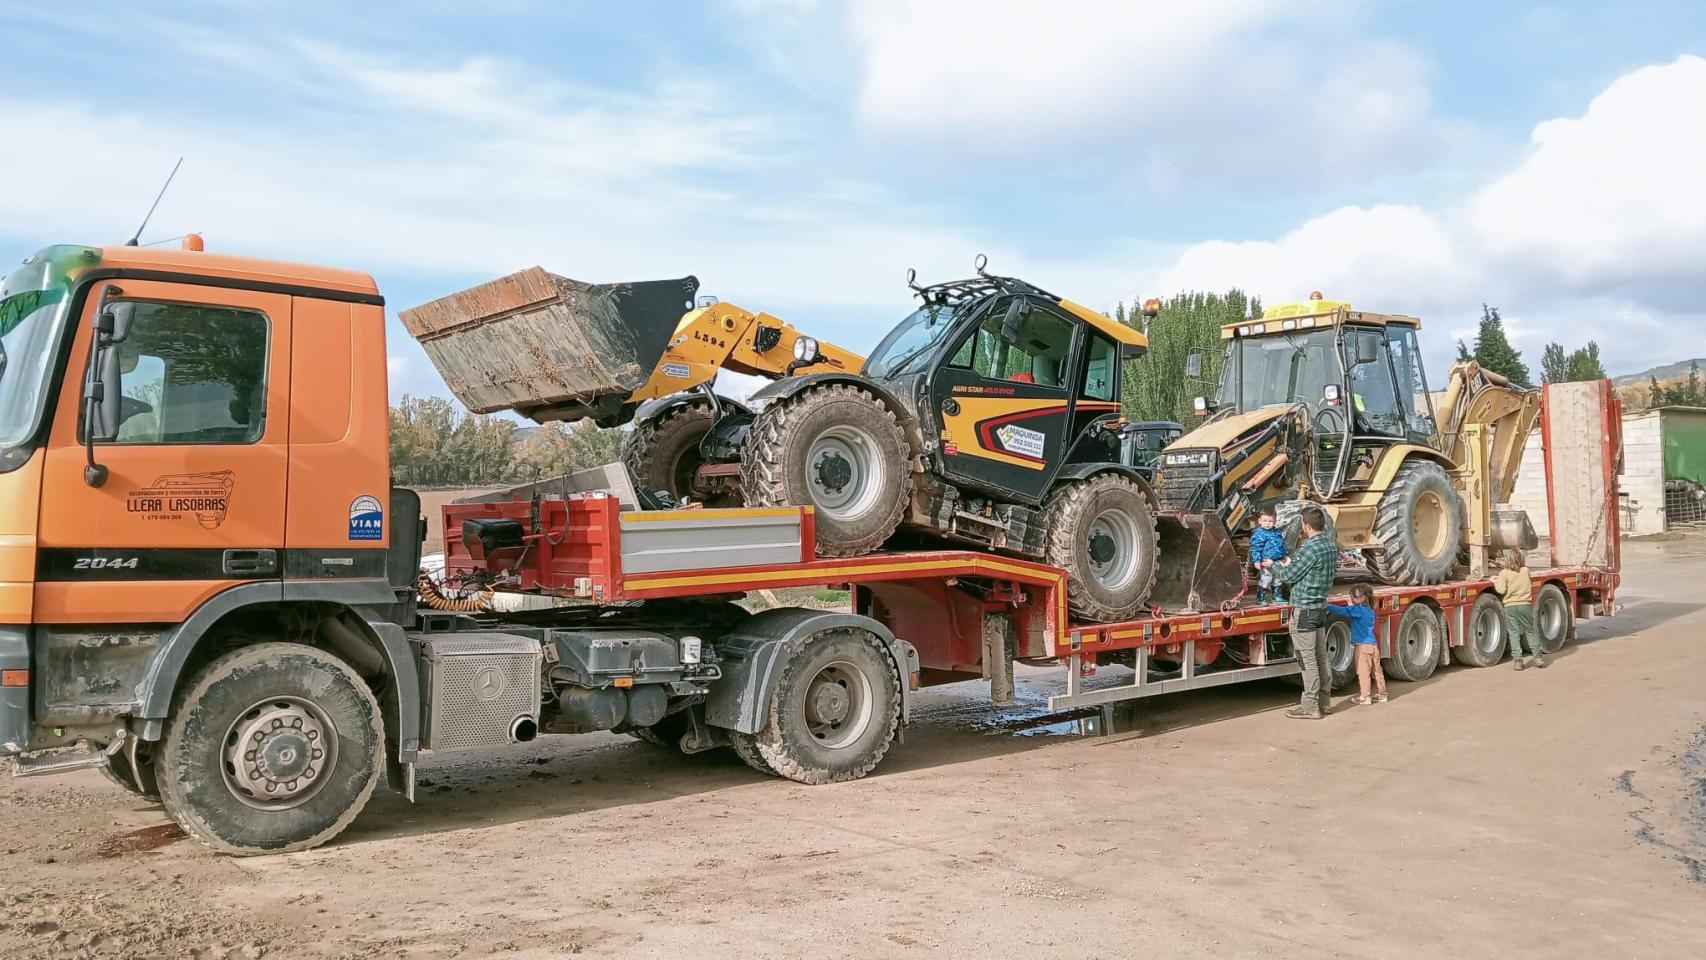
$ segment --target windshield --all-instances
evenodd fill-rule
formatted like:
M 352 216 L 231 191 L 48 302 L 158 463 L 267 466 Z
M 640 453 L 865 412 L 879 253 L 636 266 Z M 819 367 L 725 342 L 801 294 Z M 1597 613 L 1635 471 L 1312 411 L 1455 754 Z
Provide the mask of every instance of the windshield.
M 914 312 L 889 333 L 868 358 L 864 371 L 865 376 L 880 378 L 918 372 L 927 365 L 935 347 L 953 328 L 957 309 L 971 309 L 970 303 L 955 304 L 927 304 Z
M 100 250 L 78 246 L 52 246 L 31 257 L 0 282 L 0 346 L 5 356 L 0 362 L 0 469 L 17 466 L 28 454 L 17 449 L 36 434 L 49 390 L 53 364 L 68 320 L 70 294 L 77 275 L 100 260 Z
M 1330 328 L 1304 333 L 1235 338 L 1231 343 L 1223 370 L 1219 400 L 1221 405 L 1245 411 L 1278 404 L 1306 403 L 1313 409 L 1321 403 L 1325 386 L 1342 382 L 1341 368 L 1335 355 L 1334 334 Z

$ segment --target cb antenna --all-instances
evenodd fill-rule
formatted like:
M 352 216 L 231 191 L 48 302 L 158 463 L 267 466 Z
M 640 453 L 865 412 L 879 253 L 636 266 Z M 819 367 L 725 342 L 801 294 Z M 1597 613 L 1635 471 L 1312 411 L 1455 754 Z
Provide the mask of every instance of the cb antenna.
M 163 196 L 171 184 L 183 161 L 181 155 L 171 171 L 134 235 L 124 245 L 134 247 L 139 245 L 140 235 L 145 229 Z

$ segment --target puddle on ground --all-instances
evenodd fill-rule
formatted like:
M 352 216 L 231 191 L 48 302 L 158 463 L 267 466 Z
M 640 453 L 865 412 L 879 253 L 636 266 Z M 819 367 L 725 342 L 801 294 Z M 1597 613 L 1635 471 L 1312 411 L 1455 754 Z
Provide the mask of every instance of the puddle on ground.
M 97 855 L 103 858 L 113 858 L 129 854 L 151 851 L 186 837 L 184 831 L 175 823 L 166 823 L 110 836 L 100 841 L 96 848 Z

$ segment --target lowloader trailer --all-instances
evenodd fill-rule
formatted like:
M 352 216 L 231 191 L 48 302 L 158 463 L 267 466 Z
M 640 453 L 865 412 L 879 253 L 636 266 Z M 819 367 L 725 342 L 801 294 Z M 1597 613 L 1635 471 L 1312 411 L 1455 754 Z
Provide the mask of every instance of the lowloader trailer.
M 307 849 L 333 838 L 357 815 L 381 780 L 412 798 L 416 763 L 433 752 L 502 750 L 541 735 L 614 730 L 691 751 L 728 746 L 757 771 L 811 784 L 857 779 L 873 770 L 902 733 L 916 689 L 939 683 L 986 680 L 994 703 L 1011 701 L 1015 663 L 1059 664 L 1067 677 L 1054 709 L 1097 707 L 1173 691 L 1297 674 L 1284 606 L 1251 606 L 1096 624 L 1072 620 L 1067 572 L 1044 563 L 978 551 L 939 550 L 821 558 L 812 507 L 634 511 L 609 492 L 551 493 L 547 483 L 514 500 L 446 505 L 447 552 L 443 589 L 417 589 L 422 520 L 415 494 L 388 486 L 383 301 L 361 274 L 187 251 L 51 247 L 0 283 L 0 698 L 0 748 L 20 776 L 96 767 L 129 792 L 157 799 L 186 831 L 219 851 L 242 855 Z M 1544 645 L 1555 650 L 1569 640 L 1575 618 L 1613 612 L 1617 585 L 1617 403 L 1604 382 L 1549 386 L 1542 409 L 1552 483 L 1552 564 L 1533 572 Z M 1499 661 L 1504 639 L 1486 579 L 1377 590 L 1378 637 L 1392 677 L 1419 681 L 1450 659 L 1483 666 Z M 852 589 L 847 610 L 783 608 L 751 613 L 733 602 L 751 590 L 841 585 Z M 563 606 L 497 615 L 457 595 L 511 590 L 562 599 Z M 1083 676 L 1112 663 L 1132 666 L 1132 682 L 1086 689 Z M 1349 677 L 1348 631 L 1334 628 L 1334 675 Z

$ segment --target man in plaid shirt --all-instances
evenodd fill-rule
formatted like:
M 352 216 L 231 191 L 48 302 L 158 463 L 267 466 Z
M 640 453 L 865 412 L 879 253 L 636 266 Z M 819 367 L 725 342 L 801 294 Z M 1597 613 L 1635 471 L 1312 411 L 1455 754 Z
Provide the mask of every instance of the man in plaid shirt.
M 1294 609 L 1290 631 L 1295 653 L 1300 663 L 1304 688 L 1300 705 L 1287 711 L 1286 717 L 1301 719 L 1320 719 L 1331 710 L 1332 677 L 1326 642 L 1327 609 L 1326 601 L 1336 573 L 1339 550 L 1335 539 L 1324 532 L 1327 522 L 1321 508 L 1308 506 L 1301 511 L 1300 518 L 1304 541 L 1295 554 L 1273 567 L 1276 581 L 1290 585 L 1289 600 Z

